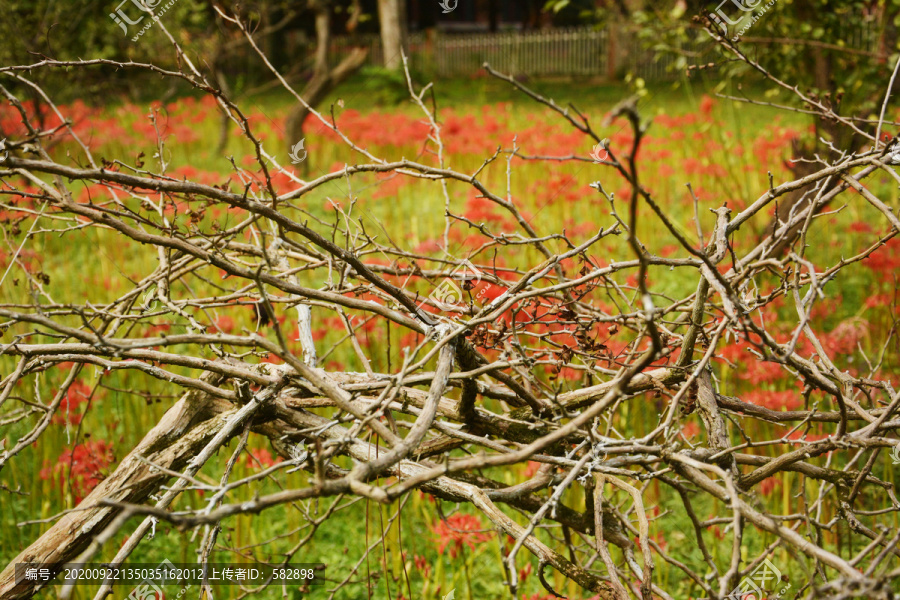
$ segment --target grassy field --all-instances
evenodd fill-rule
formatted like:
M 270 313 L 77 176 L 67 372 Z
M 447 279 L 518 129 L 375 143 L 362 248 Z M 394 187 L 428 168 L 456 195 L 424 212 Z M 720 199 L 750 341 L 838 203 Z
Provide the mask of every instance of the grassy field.
M 688 181 L 699 198 L 704 231 L 710 231 L 714 217 L 707 209 L 720 206 L 745 207 L 768 188 L 767 170 L 777 184 L 791 177 L 786 167 L 791 140 L 807 131 L 808 123 L 797 115 L 714 99 L 712 86 L 684 83 L 645 90 L 638 106 L 652 125 L 639 155 L 642 181 L 690 240 L 697 242 Z M 294 561 L 328 563 L 327 577 L 338 581 L 357 571 L 336 598 L 440 598 L 454 588 L 457 599 L 506 598 L 501 558 L 510 541 L 487 529 L 468 507 L 445 503 L 440 507 L 454 528 L 443 525 L 432 500 L 414 492 L 398 506 L 383 507 L 357 501 L 320 527 Z M 48 527 L 51 517 L 75 505 L 152 427 L 181 391 L 134 373 L 113 372 L 102 378 L 89 366 L 67 397 L 66 410 L 37 443 L 0 473 L 0 482 L 27 495 L 0 493 L 0 558 L 6 563 Z M 251 178 L 257 174 L 249 143 L 231 126 L 226 152 L 216 156 L 220 117 L 210 102 L 186 97 L 163 106 L 126 104 L 96 108 L 73 104 L 64 109 L 97 156 L 134 163 L 142 152 L 148 169 L 157 170 L 155 130 L 164 134 L 163 155 L 169 175 L 211 183 L 238 182 L 227 156 Z M 592 144 L 555 114 L 491 79 L 437 84 L 437 102 L 449 167 L 472 172 L 498 148 L 515 142 L 526 155 L 587 157 Z M 155 258 L 94 227 L 56 235 L 40 235 L 30 242 L 0 289 L 0 303 L 30 301 L 20 269 L 50 276 L 48 289 L 56 302 L 111 302 L 157 266 Z M 346 215 L 416 251 L 436 254 L 444 226 L 443 201 L 438 185 L 400 176 L 372 176 L 330 183 L 284 209 L 326 224 Z M 587 184 L 599 180 L 624 206 L 630 189 L 610 168 L 587 162 L 541 162 L 513 159 L 510 194 L 541 235 L 564 229 L 577 242 L 612 224 L 609 204 Z M 841 352 L 845 369 L 860 365 L 856 344 L 876 349 L 897 314 L 890 272 L 900 252 L 890 243 L 850 276 L 831 283 L 835 291 L 814 316 L 813 327 Z M 411 102 L 391 103 L 398 93 L 378 77 L 361 76 L 333 96 L 338 126 L 357 144 L 386 159 L 420 157 L 428 129 Z M 252 523 L 242 516 L 225 522 L 216 559 L 222 562 L 287 553 L 312 528 L 296 506 L 274 508 Z M 752 358 L 736 346 L 725 350 L 731 362 L 715 365 L 725 392 L 776 408 L 793 406 L 800 394 L 786 373 L 754 367 Z M 537 81 L 534 87 L 563 106 L 573 101 L 620 152 L 632 139 L 623 120 L 602 126 L 605 113 L 631 91 L 626 87 Z M 862 248 L 851 234 L 881 223 L 867 204 L 853 203 L 810 232 L 810 259 L 827 265 Z M 268 151 L 283 165 L 291 165 L 283 132 L 289 101 L 287 95 L 248 98 L 241 104 Z M 296 172 L 307 180 L 362 159 L 318 124 L 308 123 L 304 134 L 308 157 Z M 200 538 L 159 525 L 155 537 L 139 547 L 134 563 L 194 562 Z M 451 211 L 497 231 L 515 231 L 512 220 L 460 183 L 450 182 Z M 686 516 L 682 528 L 651 530 L 656 541 L 672 550 L 677 558 L 705 572 Z M 212 310 L 196 317 L 227 332 L 253 327 L 253 317 L 246 308 Z M 227 499 L 234 502 L 308 482 L 306 473 L 280 473 Z M 673 237 L 646 218 L 638 234 L 651 253 L 682 255 Z M 241 478 L 275 463 L 274 452 L 255 439 L 234 475 Z M 649 276 L 657 293 L 680 294 L 697 284 L 665 269 L 652 269 Z M 790 474 L 762 483 L 760 502 L 792 506 Z M 366 346 L 374 351 L 373 370 L 387 370 L 383 348 L 391 332 L 380 326 L 366 329 Z M 449 231 L 454 253 L 463 256 L 481 243 L 478 232 L 458 223 Z M 651 404 L 624 411 L 621 427 L 640 434 L 660 408 Z M 656 582 L 678 599 L 695 594 L 687 581 L 670 576 L 666 563 L 657 563 Z M 545 598 L 535 573 L 537 562 L 520 554 L 524 599 Z M 341 337 L 332 315 L 318 315 L 315 337 L 321 354 Z M 479 179 L 493 191 L 506 195 L 507 165 L 503 157 L 485 169 Z M 362 370 L 350 348 L 341 345 L 323 360 L 328 370 Z M 37 388 L 16 390 L 26 398 L 50 396 L 62 380 L 64 369 L 54 369 L 43 375 Z M 606 262 L 631 257 L 623 240 L 614 237 L 599 244 L 591 254 Z M 751 221 L 736 239 L 738 250 L 749 248 L 767 223 Z M 682 510 L 679 504 L 667 505 L 652 486 L 643 500 L 656 513 Z M 549 582 L 570 599 L 585 598 L 579 588 L 548 571 Z M 8 447 L 32 426 L 33 420 L 0 427 Z M 211 483 L 229 455 L 224 451 L 200 476 Z M 6 229 L 3 268 L 22 238 Z M 227 224 L 237 216 L 212 206 L 203 218 Z M 708 541 L 717 558 L 727 562 L 731 544 L 718 544 L 714 532 Z M 292 589 L 289 598 L 328 598 L 327 585 L 304 593 Z M 76 198 L 103 198 L 104 190 L 71 185 Z M 187 492 L 174 507 L 203 505 L 202 491 Z M 564 496 L 567 505 L 583 508 L 582 489 L 577 485 Z M 701 435 L 697 415 L 685 419 L 685 436 Z M 764 539 L 747 539 L 747 556 L 759 555 Z M 394 337 L 392 360 L 397 364 L 401 347 L 415 340 Z M 526 268 L 540 259 L 523 252 L 515 267 Z M 305 506 L 312 514 L 323 514 L 329 499 Z M 286 176 L 273 179 L 279 192 L 291 188 Z M 375 552 L 357 566 L 364 549 L 380 541 Z M 101 559 L 111 559 L 121 540 L 107 546 Z M 512 484 L 512 471 L 487 473 Z M 890 197 L 897 197 L 886 181 L 875 183 Z M 236 587 L 220 591 L 216 598 L 236 597 Z M 189 218 L 175 206 L 171 218 L 183 222 Z M 183 325 L 160 322 L 160 330 L 175 331 Z M 211 288 L 174 290 L 181 294 L 209 292 Z M 53 149 L 57 156 L 73 146 L 66 142 Z M 5 219 L 23 216 L 6 205 Z M 4 374 L 15 363 L 0 357 Z M 877 476 L 893 481 L 889 466 Z M 261 597 L 282 597 L 274 588 Z M 27 232 L 31 216 L 17 226 Z M 89 587 L 75 594 L 88 599 Z M 540 533 L 551 544 L 550 532 Z

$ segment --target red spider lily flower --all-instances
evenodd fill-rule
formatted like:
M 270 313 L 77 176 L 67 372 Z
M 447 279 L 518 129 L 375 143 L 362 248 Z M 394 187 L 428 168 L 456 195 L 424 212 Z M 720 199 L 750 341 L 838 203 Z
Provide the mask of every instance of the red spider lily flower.
M 855 353 L 860 341 L 867 337 L 870 329 L 870 324 L 866 320 L 859 318 L 852 318 L 841 322 L 837 327 L 827 334 L 820 337 L 824 349 L 831 355 L 846 355 Z
M 655 541 L 663 551 L 667 548 L 667 543 L 661 532 L 655 535 L 649 536 L 649 539 Z M 634 540 L 635 545 L 639 547 L 640 545 L 640 537 L 635 535 Z
M 417 571 L 423 574 L 426 579 L 430 575 L 431 568 L 426 558 L 415 554 L 414 559 L 414 563 Z
M 888 281 L 896 270 L 900 267 L 900 240 L 893 238 L 865 259 L 862 264 L 871 270 L 883 281 Z
M 470 549 L 474 551 L 475 543 L 490 541 L 491 534 L 481 531 L 484 527 L 479 518 L 473 515 L 456 513 L 445 520 L 438 521 L 431 529 L 437 536 L 436 543 L 441 554 L 450 546 L 450 553 L 452 558 L 456 558 L 463 546 L 468 545 Z
M 866 299 L 865 304 L 866 307 L 871 309 L 883 306 L 889 306 L 892 301 L 892 296 L 889 294 L 876 294 Z
M 781 482 L 778 478 L 774 477 L 770 477 L 760 482 L 759 487 L 760 493 L 765 496 L 769 496 L 776 488 L 781 487 Z
M 824 434 L 808 433 L 801 431 L 795 431 L 789 435 L 788 434 L 788 439 L 793 440 L 809 442 L 813 442 L 828 438 L 829 436 Z M 825 455 L 826 456 L 830 455 L 830 452 Z
M 468 219 L 476 223 L 502 223 L 505 218 L 495 212 L 496 206 L 492 201 L 482 197 L 474 197 L 467 201 L 464 216 Z
M 59 457 L 56 465 L 51 468 L 47 465 L 39 474 L 42 479 L 47 480 L 54 474 L 58 474 L 59 487 L 63 488 L 67 479 L 71 481 L 76 504 L 89 494 L 105 477 L 103 472 L 115 459 L 112 446 L 103 440 L 91 441 L 76 445 L 72 450 L 65 450 Z M 65 476 L 68 470 L 68 478 Z
M 639 287 L 638 275 L 639 274 L 635 273 L 630 275 L 626 280 L 626 285 L 635 289 Z M 647 276 L 647 286 L 648 288 L 652 287 L 652 280 Z
M 57 424 L 62 424 L 66 422 L 75 425 L 80 423 L 83 415 L 77 412 L 78 406 L 88 401 L 91 395 L 92 390 L 88 385 L 79 380 L 75 380 L 69 387 L 65 396 L 61 401 L 56 413 L 52 419 L 52 423 Z
M 524 476 L 530 479 L 537 473 L 541 466 L 541 463 L 533 461 L 529 461 L 526 467 L 524 472 Z
M 756 360 L 748 362 L 745 370 L 739 372 L 738 377 L 756 384 L 772 382 L 776 381 L 784 377 L 786 373 L 779 364 L 772 362 L 766 362 Z
M 214 327 L 217 331 L 227 334 L 229 334 L 235 329 L 235 323 L 233 318 L 227 315 L 224 315 L 217 318 Z
M 817 301 L 810 313 L 812 320 L 826 319 L 837 313 L 840 308 L 844 303 L 843 296 L 840 294 L 833 298 Z M 786 337 L 784 342 L 780 343 L 786 343 L 790 338 Z
M 684 425 L 682 429 L 682 433 L 686 438 L 690 438 L 699 434 L 700 428 L 698 424 L 694 421 L 690 421 Z
M 745 362 L 750 355 L 745 346 L 740 342 L 730 344 L 722 348 L 720 355 L 722 358 L 734 363 L 741 362 Z
M 576 369 L 569 367 L 562 367 L 559 372 L 554 379 L 558 378 L 563 380 L 572 381 L 576 381 L 582 378 L 582 372 Z
M 248 449 L 248 455 L 246 459 L 246 466 L 249 468 L 255 468 L 261 465 L 264 468 L 268 468 L 283 461 L 282 457 L 274 457 L 268 449 L 263 448 L 258 450 Z
M 710 117 L 711 114 L 714 107 L 717 102 L 712 98 L 705 94 L 701 97 L 700 108 L 701 113 L 706 117 Z
M 400 347 L 407 347 L 412 348 L 417 347 L 422 337 L 421 335 L 415 332 L 410 332 L 401 336 L 400 343 Z

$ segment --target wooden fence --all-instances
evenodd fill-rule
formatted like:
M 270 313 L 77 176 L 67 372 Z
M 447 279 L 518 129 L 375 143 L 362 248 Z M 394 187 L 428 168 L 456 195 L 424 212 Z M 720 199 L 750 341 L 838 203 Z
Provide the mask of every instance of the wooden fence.
M 439 77 L 468 77 L 476 75 L 484 62 L 488 62 L 499 71 L 516 76 L 542 77 L 549 76 L 581 76 L 614 80 L 629 72 L 648 81 L 675 79 L 680 73 L 673 68 L 678 58 L 673 52 L 654 52 L 622 28 L 595 29 L 591 27 L 564 28 L 521 32 L 479 33 L 436 33 L 427 38 L 425 33 L 411 34 L 408 40 L 408 55 L 411 68 Z M 380 37 L 376 35 L 351 37 L 338 37 L 333 40 L 331 60 L 338 61 L 354 46 L 365 45 L 370 49 L 368 60 L 371 65 L 384 65 Z M 878 33 L 868 25 L 847 32 L 848 46 L 874 52 Z M 688 55 L 696 57 L 705 50 L 701 45 L 688 44 L 681 48 Z
M 552 29 L 528 32 L 475 33 L 459 34 L 441 33 L 428 37 L 420 32 L 410 35 L 408 41 L 408 55 L 411 68 L 421 70 L 438 77 L 463 77 L 475 75 L 486 61 L 499 71 L 519 76 L 524 75 L 533 77 L 556 76 L 578 76 L 614 78 L 624 71 L 631 70 L 641 77 L 645 73 L 654 80 L 673 75 L 663 64 L 654 64 L 658 57 L 651 56 L 633 40 L 617 39 L 607 29 L 582 28 Z M 373 65 L 383 64 L 383 53 L 379 35 L 334 38 L 332 49 L 332 59 L 337 62 L 354 46 L 369 46 L 369 63 Z
M 566 75 L 592 75 L 608 73 L 608 36 L 606 30 L 582 29 L 554 30 L 519 33 L 444 35 L 436 38 L 434 44 L 434 72 L 442 77 L 475 73 L 485 61 L 499 71 L 516 75 L 543 76 Z

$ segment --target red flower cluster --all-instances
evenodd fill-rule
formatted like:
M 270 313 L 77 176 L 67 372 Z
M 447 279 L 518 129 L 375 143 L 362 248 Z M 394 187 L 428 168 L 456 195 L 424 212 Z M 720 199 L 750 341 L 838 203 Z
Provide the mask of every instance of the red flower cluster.
M 433 533 L 437 535 L 436 543 L 439 551 L 442 555 L 449 545 L 451 558 L 456 558 L 464 545 L 468 545 L 470 549 L 474 550 L 475 544 L 491 540 L 491 535 L 483 531 L 484 527 L 479 518 L 473 515 L 457 513 L 449 517 L 445 520 L 441 520 L 431 527 Z
M 429 576 L 431 569 L 430 565 L 425 557 L 418 555 L 414 555 L 414 563 L 417 570 L 426 578 Z
M 91 395 L 91 387 L 79 380 L 75 380 L 69 387 L 65 396 L 61 401 L 59 407 L 51 420 L 53 424 L 63 424 L 67 422 L 70 424 L 76 425 L 81 422 L 83 415 L 77 411 L 79 406 L 88 401 Z
M 869 323 L 863 319 L 857 318 L 843 321 L 829 333 L 820 337 L 823 347 L 829 356 L 848 355 L 852 355 L 857 351 L 859 342 L 868 335 L 869 329 Z
M 759 487 L 760 493 L 765 496 L 769 496 L 775 489 L 781 487 L 781 481 L 776 477 L 770 477 L 760 482 Z
M 263 448 L 261 449 L 248 449 L 247 451 L 248 455 L 246 459 L 246 468 L 255 469 L 261 465 L 264 469 L 266 469 L 284 461 L 281 457 L 274 457 L 268 449 Z
M 883 281 L 888 282 L 892 281 L 893 275 L 900 267 L 900 239 L 895 237 L 890 240 L 881 247 L 875 251 L 864 260 L 863 264 L 871 270 Z
M 104 469 L 115 460 L 112 446 L 106 442 L 102 441 L 88 441 L 62 453 L 53 467 L 45 466 L 40 472 L 41 479 L 46 480 L 58 474 L 58 486 L 63 489 L 68 478 L 71 482 L 76 504 L 90 493 L 105 477 Z

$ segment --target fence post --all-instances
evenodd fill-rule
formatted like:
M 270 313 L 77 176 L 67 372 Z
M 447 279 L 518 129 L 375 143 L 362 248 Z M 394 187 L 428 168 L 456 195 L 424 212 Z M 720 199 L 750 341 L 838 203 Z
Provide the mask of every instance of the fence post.
M 616 27 L 610 22 L 607 26 L 607 71 L 606 76 L 609 81 L 614 81 L 616 77 L 617 59 L 617 38 Z

